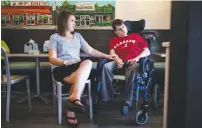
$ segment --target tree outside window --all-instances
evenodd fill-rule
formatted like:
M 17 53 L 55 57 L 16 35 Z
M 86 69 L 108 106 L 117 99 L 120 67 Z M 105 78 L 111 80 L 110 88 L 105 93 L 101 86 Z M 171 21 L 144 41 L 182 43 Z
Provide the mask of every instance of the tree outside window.
M 8 15 L 1 15 L 1 24 L 3 25 L 10 24 L 10 16 Z
M 27 25 L 35 25 L 35 15 L 28 15 L 26 16 L 27 18 Z
M 24 22 L 24 16 L 22 15 L 13 15 L 13 23 L 16 25 L 23 24 Z
M 38 23 L 41 24 L 52 24 L 52 15 L 38 15 Z
M 19 24 L 24 24 L 24 15 L 19 15 Z
M 48 16 L 47 15 L 43 15 L 43 18 L 44 24 L 48 24 Z
M 42 15 L 37 15 L 38 24 L 44 24 L 43 20 L 42 19 Z

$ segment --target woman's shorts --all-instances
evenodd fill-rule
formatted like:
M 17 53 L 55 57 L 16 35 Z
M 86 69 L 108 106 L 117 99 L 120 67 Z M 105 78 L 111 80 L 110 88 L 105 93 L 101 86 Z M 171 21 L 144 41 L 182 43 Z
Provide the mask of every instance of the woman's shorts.
M 78 69 L 81 63 L 82 62 L 79 62 L 68 66 L 64 65 L 62 65 L 53 69 L 53 77 L 54 77 L 56 81 L 63 82 L 64 82 L 63 79 L 68 76 L 70 75 Z

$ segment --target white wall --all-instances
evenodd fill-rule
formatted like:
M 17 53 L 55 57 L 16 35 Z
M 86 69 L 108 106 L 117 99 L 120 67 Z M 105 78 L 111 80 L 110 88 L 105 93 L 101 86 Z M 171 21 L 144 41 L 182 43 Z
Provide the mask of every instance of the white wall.
M 171 1 L 149 1 L 131 0 L 128 0 L 124 1 L 116 1 L 115 8 L 115 18 L 119 18 L 125 20 L 136 20 L 145 19 L 146 21 L 146 28 L 144 29 L 170 29 L 171 11 Z

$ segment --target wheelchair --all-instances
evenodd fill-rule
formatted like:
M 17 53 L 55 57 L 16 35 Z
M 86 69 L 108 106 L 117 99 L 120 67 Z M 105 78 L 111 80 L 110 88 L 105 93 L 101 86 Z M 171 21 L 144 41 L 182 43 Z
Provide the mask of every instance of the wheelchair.
M 135 108 L 136 112 L 134 117 L 136 124 L 141 125 L 145 124 L 148 120 L 148 112 L 147 114 L 148 108 L 148 99 L 149 95 L 151 95 L 153 103 L 154 106 L 158 106 L 159 96 L 159 87 L 156 83 L 153 87 L 152 84 L 152 75 L 154 71 L 154 62 L 153 62 L 148 58 L 150 57 L 144 57 L 146 58 L 141 58 L 138 63 L 139 63 L 139 72 L 137 76 L 134 81 L 135 88 L 134 89 L 134 94 Z M 145 26 L 145 20 L 141 19 L 143 20 L 135 21 L 125 21 L 124 23 L 126 26 L 128 30 L 128 34 L 133 33 L 138 33 L 143 36 L 146 40 L 149 46 L 149 50 L 150 48 L 150 44 L 155 42 L 156 37 L 154 32 L 141 32 L 144 30 Z M 115 86 L 119 81 L 124 80 L 123 72 L 121 75 L 120 72 L 121 71 L 115 71 L 114 74 Z M 109 61 L 105 59 L 104 61 L 103 59 L 98 62 L 97 69 L 99 71 L 101 71 L 104 64 L 108 62 Z M 99 100 L 99 96 L 100 84 L 101 83 L 100 79 L 100 75 L 98 72 L 97 79 L 97 90 L 98 94 L 97 96 L 97 100 Z M 143 101 L 140 105 L 139 101 L 141 96 L 142 96 Z M 117 74 L 118 72 L 118 76 Z

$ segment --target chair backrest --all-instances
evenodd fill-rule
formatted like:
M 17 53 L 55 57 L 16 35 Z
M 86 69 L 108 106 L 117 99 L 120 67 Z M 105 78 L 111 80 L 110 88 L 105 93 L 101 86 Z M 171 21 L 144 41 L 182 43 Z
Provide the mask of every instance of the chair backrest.
M 148 32 L 143 32 L 146 23 L 144 19 L 142 19 L 138 21 L 130 21 L 128 20 L 123 23 L 126 25 L 126 26 L 128 30 L 128 34 L 134 33 L 138 33 L 144 37 L 148 44 L 149 48 L 150 49 L 151 49 L 151 45 L 153 42 L 154 44 L 156 40 L 156 36 L 154 32 L 150 32 L 146 31 Z
M 10 82 L 10 67 L 7 53 L 6 52 L 5 48 L 1 47 L 1 52 L 4 58 L 4 60 L 6 71 L 7 83 L 9 86 Z
M 133 33 L 139 33 L 144 30 L 145 26 L 145 21 L 146 20 L 142 19 L 138 21 L 130 21 L 128 20 L 123 23 L 126 25 L 126 26 L 128 30 L 128 34 Z

